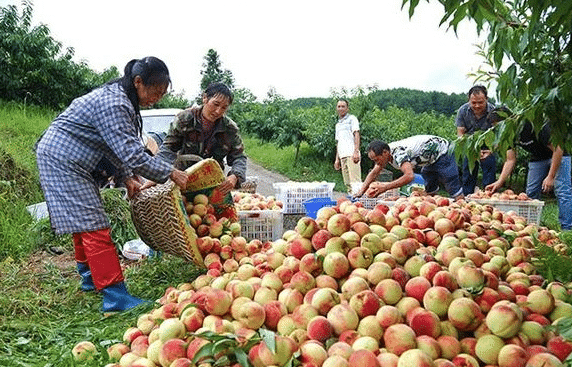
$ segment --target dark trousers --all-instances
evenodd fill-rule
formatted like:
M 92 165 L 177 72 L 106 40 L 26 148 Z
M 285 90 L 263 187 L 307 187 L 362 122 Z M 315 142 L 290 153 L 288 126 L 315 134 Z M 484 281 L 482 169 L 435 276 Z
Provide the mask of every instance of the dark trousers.
M 483 188 L 492 183 L 496 181 L 496 157 L 493 153 L 483 160 L 476 162 L 472 172 L 469 170 L 468 159 L 463 160 L 462 174 L 462 178 L 463 194 L 468 195 L 474 193 L 477 181 L 479 166 L 482 168 L 483 178 L 482 180 Z

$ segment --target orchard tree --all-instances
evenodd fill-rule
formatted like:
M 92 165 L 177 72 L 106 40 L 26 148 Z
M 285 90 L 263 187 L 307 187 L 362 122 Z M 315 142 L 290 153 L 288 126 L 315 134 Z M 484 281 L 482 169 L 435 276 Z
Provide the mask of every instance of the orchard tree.
M 234 89 L 234 78 L 231 71 L 227 69 L 222 70 L 222 64 L 220 60 L 217 52 L 213 49 L 209 49 L 207 53 L 204 58 L 203 67 L 204 69 L 200 72 L 202 76 L 201 83 L 201 91 L 204 91 L 208 85 L 214 82 L 221 82 L 227 85 L 230 89 Z
M 478 33 L 488 33 L 485 43 L 480 46 L 480 54 L 485 58 L 488 70 L 481 69 L 476 74 L 476 80 L 488 83 L 494 80 L 497 84 L 497 96 L 499 101 L 510 108 L 513 114 L 495 128 L 486 132 L 457 140 L 456 153 L 469 153 L 469 158 L 476 160 L 479 148 L 483 142 L 490 146 L 497 146 L 502 154 L 511 146 L 516 134 L 525 121 L 531 121 L 537 131 L 547 122 L 552 130 L 552 141 L 554 145 L 559 145 L 572 152 L 572 1 L 552 0 L 435 0 L 443 5 L 444 13 L 441 24 L 446 23 L 456 31 L 459 23 L 465 20 L 474 20 Z M 419 0 L 403 0 L 402 7 L 409 5 L 409 16 L 412 17 Z
M 0 94 L 2 99 L 13 101 L 30 103 L 55 108 L 60 108 L 70 103 L 72 99 L 87 92 L 106 81 L 119 76 L 116 68 L 111 68 L 100 74 L 95 73 L 84 63 L 75 64 L 72 60 L 74 53 L 73 48 L 62 49 L 62 44 L 51 37 L 49 29 L 43 24 L 33 27 L 31 24 L 33 11 L 31 2 L 24 1 L 21 15 L 14 4 L 0 8 Z

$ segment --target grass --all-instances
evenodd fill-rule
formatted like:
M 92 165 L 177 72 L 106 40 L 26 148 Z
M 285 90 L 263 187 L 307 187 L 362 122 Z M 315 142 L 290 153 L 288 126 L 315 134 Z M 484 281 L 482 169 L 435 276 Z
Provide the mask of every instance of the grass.
M 25 210 L 26 206 L 43 200 L 38 181 L 32 146 L 56 113 L 33 107 L 0 102 L 0 207 L 0 314 L 0 366 L 75 366 L 71 353 L 72 347 L 81 340 L 89 340 L 95 343 L 100 352 L 94 361 L 82 365 L 87 366 L 101 366 L 108 363 L 105 350 L 108 346 L 121 340 L 126 328 L 136 325 L 137 316 L 155 307 L 150 303 L 131 311 L 104 318 L 100 312 L 101 296 L 94 293 L 84 293 L 79 290 L 79 277 L 76 272 L 70 236 L 54 236 L 47 220 L 34 223 Z M 279 149 L 271 144 L 263 144 L 257 140 L 245 137 L 245 144 L 249 157 L 258 163 L 297 181 L 327 181 L 336 183 L 336 190 L 343 191 L 341 172 L 333 170 L 333 162 L 314 157 L 309 146 L 303 143 L 297 165 L 293 164 L 295 152 L 293 147 Z M 125 274 L 128 287 L 133 294 L 145 299 L 154 300 L 162 296 L 167 287 L 190 281 L 198 275 L 197 269 L 181 259 L 166 255 L 159 259 L 155 258 L 128 264 Z M 541 224 L 558 229 L 557 208 L 554 200 L 546 202 Z M 115 228 L 112 234 L 117 242 L 122 242 L 133 236 L 130 227 Z M 59 246 L 65 252 L 59 256 L 45 251 L 52 246 Z M 115 221 L 130 221 L 118 210 Z M 110 209 L 122 209 L 116 201 Z

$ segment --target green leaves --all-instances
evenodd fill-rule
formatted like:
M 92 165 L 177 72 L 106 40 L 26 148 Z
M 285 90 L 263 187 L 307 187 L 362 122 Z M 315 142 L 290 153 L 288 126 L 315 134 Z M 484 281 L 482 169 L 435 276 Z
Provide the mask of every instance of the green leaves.
M 257 336 L 252 337 L 245 343 L 236 335 L 227 333 L 223 335 L 208 331 L 193 335 L 196 337 L 210 341 L 199 349 L 193 358 L 192 363 L 195 364 L 206 362 L 210 363 L 214 366 L 227 366 L 236 362 L 245 367 L 251 366 L 247 355 L 249 350 L 255 345 L 261 341 L 261 338 Z M 263 334 L 266 329 L 260 329 L 258 333 Z M 266 341 L 268 334 L 262 337 Z M 269 332 L 273 337 L 275 333 Z

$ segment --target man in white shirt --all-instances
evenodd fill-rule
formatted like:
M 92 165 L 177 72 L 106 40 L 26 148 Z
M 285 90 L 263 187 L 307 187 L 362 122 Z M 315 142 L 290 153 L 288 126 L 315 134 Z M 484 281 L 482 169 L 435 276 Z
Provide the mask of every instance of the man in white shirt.
M 360 140 L 359 121 L 355 116 L 348 113 L 349 109 L 348 101 L 344 99 L 340 99 L 337 103 L 336 109 L 339 116 L 339 119 L 335 127 L 335 138 L 337 142 L 336 159 L 335 157 L 334 168 L 337 170 L 342 170 L 343 181 L 347 188 L 348 193 L 352 193 L 352 183 L 361 183 L 360 148 Z

